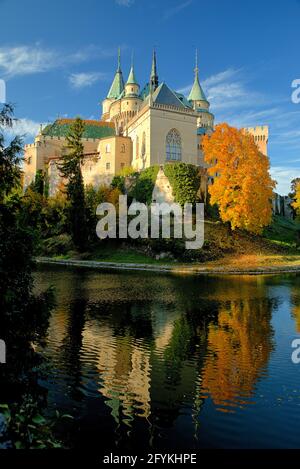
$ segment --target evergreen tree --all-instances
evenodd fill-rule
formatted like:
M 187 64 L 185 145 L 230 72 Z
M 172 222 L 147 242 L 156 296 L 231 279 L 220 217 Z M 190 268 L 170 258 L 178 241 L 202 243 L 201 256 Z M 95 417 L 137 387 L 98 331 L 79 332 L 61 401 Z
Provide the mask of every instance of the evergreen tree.
M 15 137 L 6 147 L 3 129 L 12 124 L 12 119 L 13 110 L 11 106 L 5 105 L 0 112 L 0 264 L 0 311 L 1 339 L 5 340 L 9 354 L 9 366 L 0 368 L 0 386 L 3 392 L 13 384 L 20 385 L 24 382 L 28 382 L 28 370 L 31 366 L 34 354 L 30 344 L 41 336 L 45 330 L 52 300 L 52 294 L 50 290 L 37 297 L 32 293 L 33 287 L 32 269 L 33 265 L 33 255 L 35 243 L 35 232 L 28 224 L 23 212 L 23 206 L 20 194 L 15 190 L 16 186 L 20 186 L 20 178 L 21 172 L 20 168 L 22 144 L 21 138 Z
M 5 197 L 11 192 L 13 188 L 20 185 L 21 170 L 20 169 L 22 145 L 22 140 L 18 136 L 13 139 L 7 147 L 5 147 L 4 136 L 3 132 L 0 132 L 0 205 L 4 202 Z M 5 104 L 0 111 L 0 130 L 4 127 L 11 127 L 13 122 L 13 109 L 11 105 Z
M 32 188 L 34 191 L 42 196 L 45 194 L 45 174 L 43 170 L 37 170 L 36 174 L 35 179 L 32 185 Z
M 81 170 L 81 166 L 83 159 L 83 151 L 84 149 L 82 141 L 84 130 L 84 124 L 81 118 L 77 117 L 70 127 L 69 131 L 66 138 L 67 142 L 66 149 L 67 150 L 66 154 L 62 156 L 62 160 L 59 165 L 59 169 L 66 182 L 66 190 L 69 203 L 69 211 L 70 233 L 74 243 L 77 248 L 82 251 L 86 246 L 87 237 L 86 218 L 85 199 L 83 179 Z

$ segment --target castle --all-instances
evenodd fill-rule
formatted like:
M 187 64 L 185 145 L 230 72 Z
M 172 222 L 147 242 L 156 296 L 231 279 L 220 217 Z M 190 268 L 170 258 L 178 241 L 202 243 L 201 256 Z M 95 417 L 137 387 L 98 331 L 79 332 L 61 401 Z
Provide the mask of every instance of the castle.
M 85 120 L 85 130 L 83 135 L 84 155 L 82 173 L 85 184 L 91 184 L 96 187 L 102 184 L 110 184 L 113 177 L 127 167 L 140 171 L 152 165 L 161 165 L 174 162 L 190 163 L 205 168 L 201 144 L 202 135 L 212 132 L 214 127 L 214 116 L 210 111 L 210 105 L 200 84 L 197 55 L 194 73 L 194 81 L 188 97 L 171 89 L 165 82 L 159 82 L 156 54 L 153 50 L 151 71 L 149 82 L 141 89 L 136 77 L 133 62 L 126 82 L 124 83 L 119 50 L 117 69 L 108 93 L 102 104 L 102 115 L 100 120 Z M 56 192 L 61 177 L 57 165 L 59 159 L 65 150 L 66 138 L 72 119 L 58 119 L 53 123 L 41 128 L 33 143 L 25 146 L 24 181 L 25 188 L 33 181 L 38 170 L 42 170 L 48 175 L 50 196 Z M 253 135 L 261 151 L 267 155 L 268 126 L 245 129 Z

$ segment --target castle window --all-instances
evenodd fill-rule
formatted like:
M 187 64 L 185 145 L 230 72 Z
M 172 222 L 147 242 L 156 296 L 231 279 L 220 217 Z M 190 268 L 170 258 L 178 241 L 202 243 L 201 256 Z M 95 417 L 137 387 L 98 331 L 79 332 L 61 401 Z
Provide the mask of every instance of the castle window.
M 110 144 L 107 144 L 105 150 L 106 153 L 110 153 L 111 152 L 111 148 Z
M 110 170 L 110 163 L 106 163 L 106 170 Z
M 147 133 L 143 132 L 142 137 L 142 142 L 141 153 L 142 157 L 144 157 L 146 153 L 146 134 Z
M 167 135 L 166 138 L 166 160 L 169 161 L 180 161 L 182 154 L 181 156 L 182 151 L 181 146 L 181 137 L 179 132 L 175 129 L 171 129 Z
M 31 157 L 28 157 L 27 162 L 28 165 L 32 164 L 31 163 Z
M 121 147 L 121 153 L 125 153 L 125 144 L 122 144 Z

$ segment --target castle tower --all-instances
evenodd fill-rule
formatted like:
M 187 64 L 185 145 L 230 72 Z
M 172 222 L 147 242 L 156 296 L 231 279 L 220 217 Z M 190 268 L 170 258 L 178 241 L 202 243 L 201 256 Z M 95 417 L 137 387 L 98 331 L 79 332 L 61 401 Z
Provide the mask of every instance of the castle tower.
M 129 74 L 127 81 L 125 85 L 125 96 L 128 97 L 135 97 L 139 96 L 139 88 L 140 88 L 135 76 L 133 60 L 132 61 L 132 62 Z
M 201 109 L 205 109 L 208 110 L 209 108 L 209 102 L 208 102 L 204 92 L 200 84 L 199 77 L 198 58 L 198 54 L 196 49 L 196 56 L 194 73 L 195 73 L 193 86 L 189 95 L 188 98 L 195 110 Z
M 244 130 L 248 133 L 252 135 L 253 135 L 255 142 L 259 148 L 260 152 L 267 156 L 268 156 L 268 149 L 269 131 L 269 127 L 265 125 L 266 126 L 260 126 L 245 128 Z
M 117 70 L 110 88 L 106 98 L 103 102 L 103 112 L 102 119 L 106 120 L 109 116 L 109 110 L 111 103 L 118 99 L 123 92 L 124 90 L 124 82 L 121 67 L 121 60 L 120 47 L 118 50 L 118 61 Z
M 150 79 L 149 85 L 150 87 L 150 91 L 153 93 L 155 91 L 159 84 L 157 72 L 156 57 L 156 53 L 154 48 L 153 52 L 152 63 Z

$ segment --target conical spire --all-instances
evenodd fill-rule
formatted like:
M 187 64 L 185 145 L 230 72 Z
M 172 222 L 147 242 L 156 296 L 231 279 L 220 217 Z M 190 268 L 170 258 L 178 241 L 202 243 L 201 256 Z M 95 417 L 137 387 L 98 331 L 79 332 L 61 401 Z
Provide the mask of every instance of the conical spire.
M 199 78 L 198 59 L 198 53 L 196 49 L 195 67 L 194 72 L 195 72 L 195 76 L 193 86 L 189 95 L 188 98 L 189 101 L 207 101 L 206 97 L 202 88 L 200 84 Z
M 150 87 L 152 92 L 154 92 L 158 86 L 159 83 L 158 78 L 157 72 L 156 57 L 156 52 L 154 48 L 153 50 L 152 65 L 151 69 L 150 82 Z
M 120 47 L 118 50 L 118 64 L 116 73 L 113 81 L 107 96 L 108 99 L 117 99 L 123 91 L 124 89 L 124 82 L 122 73 L 121 68 L 121 60 Z
M 131 84 L 134 85 L 138 85 L 135 75 L 134 69 L 133 56 L 132 54 L 131 66 L 128 78 L 126 84 L 127 85 Z
M 119 46 L 118 51 L 118 63 L 117 72 L 121 72 L 121 51 Z

